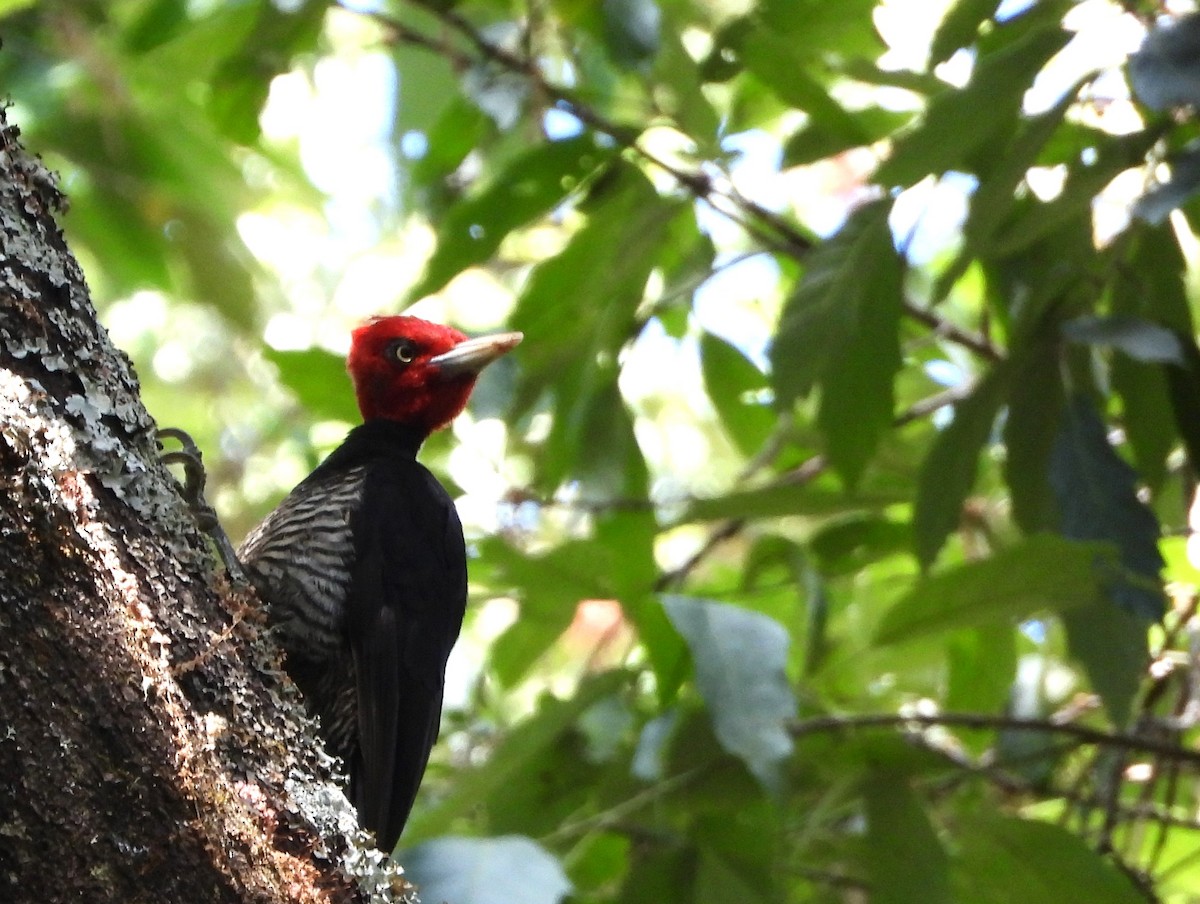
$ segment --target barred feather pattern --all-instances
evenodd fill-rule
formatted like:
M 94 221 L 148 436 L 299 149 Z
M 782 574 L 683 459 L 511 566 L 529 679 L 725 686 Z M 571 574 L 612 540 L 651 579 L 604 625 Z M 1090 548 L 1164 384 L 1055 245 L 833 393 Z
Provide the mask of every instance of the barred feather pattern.
M 309 709 L 320 719 L 328 750 L 348 761 L 357 731 L 353 668 L 345 636 L 345 606 L 352 576 L 354 540 L 349 518 L 360 502 L 367 467 L 363 466 L 332 474 L 327 480 L 303 482 L 247 536 L 239 550 L 239 557 L 268 607 L 268 619 L 286 653 L 287 670 L 304 695 Z

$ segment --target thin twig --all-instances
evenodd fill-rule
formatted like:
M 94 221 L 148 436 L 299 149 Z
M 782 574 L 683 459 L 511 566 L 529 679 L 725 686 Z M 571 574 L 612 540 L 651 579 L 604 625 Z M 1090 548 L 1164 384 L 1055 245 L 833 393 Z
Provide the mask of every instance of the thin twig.
M 410 4 L 434 16 L 469 44 L 480 58 L 524 77 L 539 95 L 549 99 L 588 127 L 606 135 L 650 165 L 666 173 L 697 199 L 705 201 L 765 247 L 802 261 L 816 244 L 798 225 L 741 193 L 731 184 L 718 187 L 709 173 L 700 168 L 687 168 L 671 162 L 646 148 L 638 139 L 638 131 L 609 119 L 579 98 L 577 94 L 548 80 L 532 58 L 524 58 L 486 39 L 463 17 L 450 8 L 423 0 L 407 0 Z M 346 10 L 372 19 L 384 27 L 393 40 L 411 44 L 441 55 L 460 68 L 470 68 L 480 60 L 446 41 L 431 37 L 384 13 L 354 9 L 341 0 L 336 5 Z M 903 310 L 911 318 L 931 328 L 936 334 L 969 350 L 992 362 L 1002 360 L 1003 354 L 988 338 L 960 328 L 927 309 L 906 301 Z
M 1059 722 L 1052 719 L 1033 719 L 991 714 L 954 712 L 934 714 L 875 713 L 860 715 L 814 717 L 794 722 L 789 729 L 794 739 L 814 734 L 882 728 L 903 728 L 907 726 L 923 726 L 955 727 L 973 730 L 991 730 L 1036 732 L 1068 736 L 1083 743 L 1113 749 L 1156 754 L 1168 759 L 1200 765 L 1200 751 L 1184 748 L 1176 744 L 1124 733 L 1112 732 L 1068 722 Z

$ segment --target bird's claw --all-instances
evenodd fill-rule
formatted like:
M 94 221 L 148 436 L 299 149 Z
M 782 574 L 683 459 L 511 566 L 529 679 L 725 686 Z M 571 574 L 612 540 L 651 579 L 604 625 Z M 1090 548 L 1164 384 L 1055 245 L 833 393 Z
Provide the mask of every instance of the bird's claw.
M 211 538 L 231 580 L 238 584 L 246 583 L 246 575 L 232 544 L 220 523 L 216 512 L 204 497 L 207 476 L 204 468 L 200 449 L 188 433 L 179 428 L 162 428 L 157 431 L 157 445 L 162 452 L 160 458 L 166 465 L 177 464 L 183 466 L 184 480 L 180 485 L 181 491 L 191 510 L 199 528 Z M 181 445 L 179 450 L 165 451 L 164 439 L 173 439 Z

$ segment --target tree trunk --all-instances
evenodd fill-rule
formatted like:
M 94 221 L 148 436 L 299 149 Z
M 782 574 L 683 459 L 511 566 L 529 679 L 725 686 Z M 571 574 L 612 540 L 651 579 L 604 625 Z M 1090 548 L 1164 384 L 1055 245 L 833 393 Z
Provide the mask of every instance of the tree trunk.
M 277 650 L 262 630 L 252 590 L 230 586 L 218 572 L 172 477 L 157 458 L 154 423 L 141 403 L 132 367 L 98 323 L 80 270 L 53 218 L 63 203 L 51 175 L 18 145 L 17 133 L 0 112 L 0 608 L 0 901 L 385 901 L 407 893 L 406 883 L 369 848 L 280 667 Z

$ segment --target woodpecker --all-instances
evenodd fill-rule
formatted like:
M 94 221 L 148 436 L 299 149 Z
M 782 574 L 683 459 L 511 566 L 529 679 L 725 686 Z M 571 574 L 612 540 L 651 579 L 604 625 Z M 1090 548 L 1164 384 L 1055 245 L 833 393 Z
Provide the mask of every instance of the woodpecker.
M 363 827 L 374 832 L 380 849 L 390 852 L 400 837 L 438 733 L 447 658 L 462 626 L 467 596 L 466 553 L 461 525 L 449 494 L 415 456 L 429 434 L 449 424 L 464 408 L 481 369 L 519 344 L 523 334 L 511 332 L 471 340 L 455 329 L 407 316 L 375 318 L 354 330 L 347 364 L 363 422 L 247 536 L 237 555 L 268 607 L 268 620 L 284 648 L 286 670 L 303 695 L 307 709 L 319 719 L 326 748 L 342 759 L 349 773 L 349 795 Z

